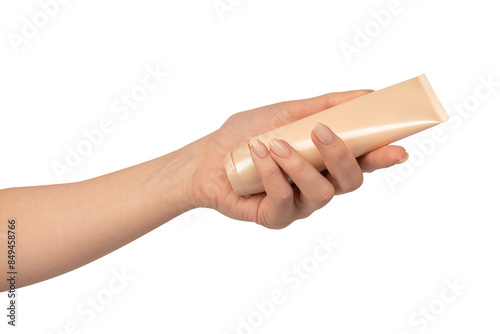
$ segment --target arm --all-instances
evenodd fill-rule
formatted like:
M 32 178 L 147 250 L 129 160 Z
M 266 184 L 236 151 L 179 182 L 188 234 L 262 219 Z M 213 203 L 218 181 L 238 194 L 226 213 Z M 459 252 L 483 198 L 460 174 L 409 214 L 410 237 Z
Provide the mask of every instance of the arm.
M 284 228 L 295 220 L 306 217 L 329 202 L 334 195 L 353 191 L 362 184 L 362 173 L 391 166 L 405 160 L 407 153 L 400 146 L 386 146 L 355 159 L 341 139 L 323 125 L 312 129 L 311 135 L 327 166 L 327 172 L 320 173 L 286 142 L 278 141 L 269 150 L 257 143 L 252 143 L 252 157 L 267 192 L 244 198 L 233 192 L 223 166 L 224 157 L 252 137 L 369 92 L 364 90 L 324 95 L 310 99 L 280 103 L 236 114 L 232 116 L 216 131 L 176 151 L 161 157 L 114 173 L 77 183 L 0 190 L 0 256 L 7 248 L 7 220 L 16 218 L 16 230 L 20 243 L 15 247 L 20 260 L 16 265 L 19 287 L 39 282 L 75 269 L 101 257 L 145 234 L 180 214 L 196 207 L 212 208 L 231 218 L 252 221 L 270 228 Z M 0 260 L 1 276 L 8 271 L 6 260 Z M 0 280 L 0 292 L 7 289 L 6 280 Z M 282 171 L 286 172 L 294 182 L 294 186 L 288 183 Z
M 0 217 L 1 221 L 0 242 L 1 255 L 0 268 L 3 277 L 7 271 L 6 242 L 7 220 L 16 217 L 16 227 L 15 231 L 19 241 L 16 251 L 19 261 L 16 265 L 18 273 L 17 287 L 24 286 L 50 278 L 75 269 L 109 253 L 143 235 L 191 208 L 189 196 L 191 169 L 199 155 L 195 148 L 201 147 L 201 140 L 162 157 L 116 172 L 82 182 L 56 185 L 5 189 L 0 191 Z M 0 291 L 6 290 L 6 283 L 3 278 L 0 282 Z

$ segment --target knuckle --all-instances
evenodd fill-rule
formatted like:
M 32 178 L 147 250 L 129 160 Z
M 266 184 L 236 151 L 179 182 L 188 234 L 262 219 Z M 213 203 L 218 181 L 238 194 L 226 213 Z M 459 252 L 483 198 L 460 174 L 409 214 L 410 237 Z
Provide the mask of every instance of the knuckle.
M 350 150 L 345 146 L 343 146 L 338 148 L 336 153 L 335 158 L 339 161 L 345 161 L 349 159 L 352 154 Z
M 295 218 L 298 220 L 307 218 L 313 214 L 316 210 L 314 209 L 308 209 L 310 210 L 305 210 L 301 211 L 301 213 Z
M 291 159 L 290 173 L 295 175 L 299 175 L 307 171 L 308 166 L 308 162 L 302 157 L 297 155 Z
M 335 190 L 333 186 L 334 185 L 329 184 L 329 186 L 324 187 L 319 191 L 316 199 L 316 203 L 321 207 L 325 206 L 327 204 L 331 201 L 335 194 Z
M 350 187 L 352 191 L 356 190 L 356 189 L 360 188 L 363 183 L 364 180 L 363 175 L 364 174 L 360 173 L 352 180 L 351 187 Z
M 283 229 L 291 224 L 294 220 L 292 217 L 277 217 L 273 216 L 268 213 L 266 213 L 262 218 L 256 221 L 256 222 L 264 227 L 269 229 L 278 230 Z
M 264 168 L 261 173 L 261 177 L 272 180 L 275 179 L 282 177 L 283 177 L 281 170 L 276 166 L 276 168 L 271 168 L 271 166 L 267 167 L 269 168 Z
M 285 220 L 283 221 L 269 224 L 267 227 L 270 229 L 276 230 L 280 230 L 285 228 L 290 225 L 293 221 L 294 220 Z
M 277 194 L 273 196 L 273 199 L 278 205 L 287 203 L 291 201 L 293 197 L 293 191 L 290 186 L 289 189 L 285 191 L 281 191 Z

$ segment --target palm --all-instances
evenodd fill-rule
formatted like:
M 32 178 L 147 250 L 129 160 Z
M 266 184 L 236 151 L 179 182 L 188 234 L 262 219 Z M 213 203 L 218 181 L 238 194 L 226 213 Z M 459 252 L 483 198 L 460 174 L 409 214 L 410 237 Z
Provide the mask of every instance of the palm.
M 270 228 L 282 228 L 287 226 L 294 220 L 306 217 L 314 211 L 326 204 L 331 198 L 331 189 L 336 194 L 352 191 L 359 187 L 360 173 L 388 167 L 405 160 L 409 156 L 401 146 L 385 146 L 354 159 L 328 161 L 336 176 L 329 172 L 324 173 L 329 183 L 326 187 L 323 179 L 315 178 L 315 184 L 306 183 L 310 187 L 304 187 L 305 183 L 302 183 L 302 191 L 294 185 L 291 189 L 269 189 L 269 196 L 265 193 L 257 194 L 247 198 L 238 195 L 233 191 L 224 169 L 223 162 L 226 155 L 249 141 L 253 137 L 370 92 L 366 90 L 333 93 L 309 99 L 280 103 L 235 114 L 224 123 L 222 127 L 205 138 L 193 178 L 193 188 L 197 194 L 195 206 L 201 206 L 215 209 L 227 216 L 235 219 L 253 221 Z M 323 190 L 328 189 L 327 194 L 316 190 L 321 183 Z M 348 147 L 336 145 L 337 149 L 348 150 Z M 272 181 L 266 176 L 267 183 Z M 338 165 L 332 167 L 332 162 Z
M 245 112 L 236 114 L 232 116 L 222 125 L 220 129 L 212 134 L 211 147 L 212 145 L 211 153 L 206 155 L 200 165 L 203 171 L 197 175 L 201 178 L 197 182 L 199 190 L 201 188 L 202 195 L 206 202 L 203 205 L 214 209 L 232 218 L 241 220 L 256 221 L 259 205 L 265 197 L 265 193 L 254 195 L 249 198 L 237 195 L 233 190 L 225 172 L 223 165 L 223 161 L 227 154 L 233 151 L 253 137 L 262 133 L 266 132 L 290 122 L 284 119 L 277 122 L 277 116 L 281 114 L 280 110 L 282 106 L 278 105 L 260 108 Z
M 259 216 L 265 215 L 266 205 L 266 193 L 253 195 L 249 198 L 237 195 L 233 190 L 223 167 L 223 160 L 228 153 L 233 151 L 253 137 L 338 104 L 356 97 L 366 92 L 352 92 L 330 94 L 311 99 L 279 103 L 235 114 L 224 123 L 219 130 L 212 134 L 210 154 L 206 154 L 200 165 L 199 179 L 195 181 L 201 193 L 203 200 L 203 206 L 215 209 L 229 217 L 241 220 L 260 221 Z

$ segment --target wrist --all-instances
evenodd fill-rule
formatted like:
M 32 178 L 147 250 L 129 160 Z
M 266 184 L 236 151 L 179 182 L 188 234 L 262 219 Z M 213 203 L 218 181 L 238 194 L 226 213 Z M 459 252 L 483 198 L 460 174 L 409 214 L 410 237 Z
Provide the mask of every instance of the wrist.
M 166 158 L 161 174 L 161 179 L 169 183 L 161 190 L 167 197 L 174 201 L 180 215 L 192 209 L 200 207 L 206 207 L 206 202 L 205 197 L 209 189 L 206 185 L 204 178 L 207 172 L 204 167 L 206 159 L 210 156 L 211 133 L 161 158 Z

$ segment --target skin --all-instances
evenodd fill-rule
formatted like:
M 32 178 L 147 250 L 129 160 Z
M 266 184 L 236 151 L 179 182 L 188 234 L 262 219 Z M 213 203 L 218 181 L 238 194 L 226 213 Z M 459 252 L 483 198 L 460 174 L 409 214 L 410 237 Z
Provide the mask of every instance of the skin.
M 153 160 L 109 174 L 80 182 L 66 184 L 0 189 L 0 219 L 3 227 L 0 231 L 0 249 L 7 250 L 7 220 L 16 218 L 16 254 L 20 260 L 16 263 L 17 288 L 49 279 L 87 264 L 123 246 L 185 212 L 198 207 L 212 208 L 231 218 L 254 222 L 271 229 L 282 229 L 298 219 L 304 218 L 325 205 L 336 195 L 352 191 L 361 186 L 364 172 L 370 172 L 402 162 L 409 156 L 400 146 L 385 146 L 356 159 L 342 141 L 327 128 L 322 128 L 322 136 L 333 140 L 324 145 L 317 136 L 317 129 L 311 132 L 311 137 L 324 159 L 327 170 L 320 173 L 286 142 L 277 140 L 270 150 L 258 153 L 258 143 L 252 143 L 252 157 L 267 192 L 245 198 L 234 193 L 228 180 L 222 163 L 225 156 L 252 137 L 370 92 L 370 89 L 329 94 L 309 99 L 284 102 L 234 114 L 216 131 L 178 150 Z M 0 273 L 8 272 L 6 254 L 0 262 Z M 0 292 L 8 289 L 6 279 L 0 281 Z M 289 175 L 295 184 L 288 183 L 283 172 Z M 286 157 L 278 156 L 280 149 L 288 153 Z

